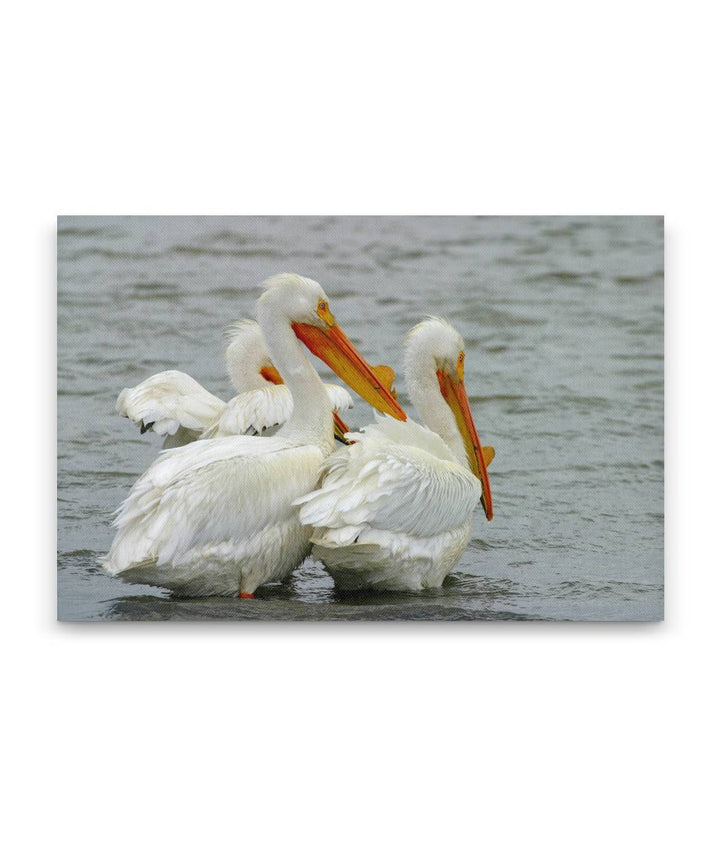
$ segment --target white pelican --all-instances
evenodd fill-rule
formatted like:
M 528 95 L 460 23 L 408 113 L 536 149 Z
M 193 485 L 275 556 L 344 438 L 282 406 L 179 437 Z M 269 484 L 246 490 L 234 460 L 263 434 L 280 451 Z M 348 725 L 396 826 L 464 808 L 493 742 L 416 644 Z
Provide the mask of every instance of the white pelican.
M 227 345 L 225 359 L 228 376 L 238 394 L 226 403 L 211 393 L 186 373 L 175 370 L 162 371 L 151 376 L 133 388 L 122 389 L 115 406 L 116 412 L 138 425 L 142 434 L 150 429 L 164 438 L 163 448 L 174 448 L 201 438 L 229 436 L 237 434 L 261 434 L 274 427 L 285 423 L 292 413 L 292 396 L 272 362 L 259 326 L 255 321 L 243 319 L 229 326 L 226 332 Z M 335 384 L 325 384 L 335 412 L 343 412 L 353 406 L 352 396 L 342 387 Z M 340 436 L 349 429 L 340 418 L 336 418 Z M 381 372 L 377 372 L 384 382 L 388 382 Z
M 108 573 L 132 581 L 158 585 L 192 596 L 229 595 L 250 596 L 260 584 L 285 578 L 308 555 L 311 527 L 301 524 L 293 501 L 318 485 L 321 464 L 334 447 L 332 408 L 326 389 L 301 345 L 301 341 L 371 405 L 402 420 L 406 414 L 335 322 L 325 292 L 317 282 L 292 274 L 282 274 L 269 279 L 257 304 L 258 320 L 275 365 L 283 375 L 294 400 L 293 414 L 274 437 L 240 436 L 204 440 L 162 453 L 135 485 L 120 508 L 115 524 L 119 531 L 103 564 Z
M 405 369 L 408 394 L 427 427 L 411 421 L 401 423 L 381 418 L 362 432 L 347 435 L 355 443 L 335 453 L 324 462 L 322 487 L 299 499 L 301 522 L 313 525 L 313 553 L 328 569 L 340 589 L 416 590 L 439 586 L 458 561 L 469 540 L 473 511 L 481 501 L 489 521 L 492 517 L 492 501 L 486 466 L 495 454 L 491 447 L 482 449 L 469 407 L 464 381 L 464 343 L 459 333 L 447 322 L 431 317 L 414 327 L 406 338 Z

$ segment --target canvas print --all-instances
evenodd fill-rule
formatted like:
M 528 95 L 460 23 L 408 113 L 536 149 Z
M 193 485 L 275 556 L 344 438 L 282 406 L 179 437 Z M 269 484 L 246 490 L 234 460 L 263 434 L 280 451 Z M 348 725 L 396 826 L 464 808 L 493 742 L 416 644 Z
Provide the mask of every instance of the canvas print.
M 144 620 L 500 620 L 655 621 L 663 617 L 663 219 L 651 216 L 383 217 L 138 217 L 60 216 L 58 220 L 58 618 L 69 621 Z

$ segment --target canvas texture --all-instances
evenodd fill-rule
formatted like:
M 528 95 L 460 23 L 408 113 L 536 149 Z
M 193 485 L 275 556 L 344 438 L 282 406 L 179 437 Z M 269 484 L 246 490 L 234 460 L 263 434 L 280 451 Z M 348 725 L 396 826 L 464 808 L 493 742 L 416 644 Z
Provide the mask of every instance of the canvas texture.
M 557 216 L 553 217 L 60 217 L 58 221 L 58 616 L 63 621 L 148 620 L 508 620 L 657 621 L 663 618 L 663 340 L 664 226 L 662 217 Z M 391 397 L 383 417 L 307 348 L 326 348 L 326 330 L 341 327 Z M 304 387 L 283 352 L 287 378 L 273 365 L 270 346 L 255 325 L 262 283 L 285 272 L 300 276 L 275 285 L 288 298 L 267 307 L 264 330 L 281 325 L 311 361 Z M 333 440 L 327 400 L 349 430 L 352 446 Z M 299 406 L 291 395 L 292 384 L 304 392 Z M 316 396 L 315 371 L 327 386 Z

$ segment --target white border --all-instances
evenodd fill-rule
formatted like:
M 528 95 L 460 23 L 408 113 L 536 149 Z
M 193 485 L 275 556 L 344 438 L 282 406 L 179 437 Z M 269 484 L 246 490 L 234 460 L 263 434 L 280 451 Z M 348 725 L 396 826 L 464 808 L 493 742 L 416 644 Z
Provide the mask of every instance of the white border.
M 690 2 L 671 16 L 665 7 L 642 2 L 466 4 L 431 4 L 184 4 L 128 2 L 107 8 L 85 2 L 14 6 L 7 22 L 3 235 L 6 502 L 3 637 L 6 671 L 3 703 L 8 852 L 137 853 L 286 853 L 463 852 L 472 847 L 491 853 L 707 852 L 711 832 L 711 794 L 717 757 L 714 649 L 718 583 L 713 533 L 717 511 L 717 425 L 706 407 L 716 399 L 717 235 L 716 31 L 703 4 Z M 58 626 L 54 620 L 54 217 L 60 213 L 665 213 L 667 238 L 667 622 L 645 626 L 488 624 L 387 626 Z

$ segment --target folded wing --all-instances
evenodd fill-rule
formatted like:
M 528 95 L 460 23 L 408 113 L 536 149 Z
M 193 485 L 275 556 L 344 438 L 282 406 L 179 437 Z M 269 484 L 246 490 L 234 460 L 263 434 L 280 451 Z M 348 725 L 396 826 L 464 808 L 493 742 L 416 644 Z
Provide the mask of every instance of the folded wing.
M 231 399 L 222 413 L 202 434 L 202 439 L 247 434 L 261 434 L 274 427 L 284 424 L 292 416 L 293 404 L 291 393 L 285 384 L 269 384 L 263 387 L 240 394 Z M 350 394 L 342 387 L 332 384 L 325 384 L 333 409 L 342 413 L 353 406 L 353 400 Z
M 135 387 L 123 389 L 119 395 L 116 404 L 116 412 L 138 425 L 143 433 L 151 429 L 160 436 L 175 435 L 182 429 L 198 436 L 219 418 L 225 407 L 225 402 L 210 393 L 190 376 L 180 371 L 170 370 L 153 375 Z
M 321 487 L 298 500 L 301 522 L 315 526 L 313 540 L 340 546 L 349 544 L 371 529 L 427 537 L 462 526 L 480 501 L 481 483 L 464 467 L 455 462 L 449 449 L 438 435 L 409 420 L 405 423 L 380 417 L 378 423 L 348 437 L 356 443 L 329 457 L 323 466 Z
M 319 448 L 314 446 L 298 447 L 276 437 L 234 437 L 198 442 L 162 453 L 134 486 L 119 510 L 114 524 L 118 531 L 103 566 L 112 575 L 142 563 L 180 564 L 190 551 L 220 544 L 241 548 L 243 543 L 274 524 L 296 513 L 291 501 L 316 485 L 323 456 Z

